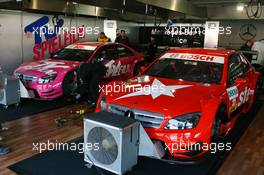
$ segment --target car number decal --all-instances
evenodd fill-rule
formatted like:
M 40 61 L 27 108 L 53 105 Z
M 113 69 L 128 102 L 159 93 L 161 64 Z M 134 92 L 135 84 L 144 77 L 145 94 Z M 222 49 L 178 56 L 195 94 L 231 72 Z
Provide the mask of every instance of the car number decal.
M 227 90 L 229 98 L 229 100 L 232 100 L 238 97 L 238 90 L 236 86 L 234 86 L 227 89 Z

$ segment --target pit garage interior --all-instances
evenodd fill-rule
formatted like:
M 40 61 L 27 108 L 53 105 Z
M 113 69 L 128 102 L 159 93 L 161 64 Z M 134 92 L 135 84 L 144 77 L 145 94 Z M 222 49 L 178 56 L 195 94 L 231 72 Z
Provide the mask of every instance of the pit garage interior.
M 264 59 L 264 0 L 0 0 L 0 175 L 85 175 L 124 174 L 139 175 L 143 174 L 230 175 L 264 175 L 264 114 L 264 77 L 263 73 Z

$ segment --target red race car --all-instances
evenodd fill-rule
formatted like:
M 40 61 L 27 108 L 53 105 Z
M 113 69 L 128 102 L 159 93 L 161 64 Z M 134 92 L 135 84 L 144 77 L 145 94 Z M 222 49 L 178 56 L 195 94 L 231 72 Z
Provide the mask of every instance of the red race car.
M 112 82 L 103 88 L 97 104 L 96 111 L 107 111 L 121 115 L 135 118 L 141 123 L 152 140 L 161 144 L 169 157 L 174 159 L 193 160 L 201 158 L 204 154 L 210 152 L 212 143 L 219 143 L 219 138 L 225 136 L 233 127 L 238 117 L 243 113 L 247 113 L 253 104 L 256 86 L 259 75 L 241 53 L 233 50 L 193 49 L 179 49 L 175 50 L 171 50 L 162 55 L 139 75 L 125 82 L 118 81 Z M 230 150 L 232 145 L 221 145 Z
M 105 66 L 107 67 L 107 72 L 105 77 L 105 81 L 109 81 L 115 79 L 124 80 L 130 78 L 138 72 L 140 68 L 139 63 L 140 61 L 144 60 L 144 55 L 125 45 L 117 43 L 104 43 L 106 44 L 98 43 L 85 42 L 70 45 L 51 56 L 51 58 L 35 62 L 33 61 L 24 63 L 15 70 L 15 75 L 19 77 L 29 91 L 32 91 L 35 96 L 41 99 L 54 99 L 64 95 L 68 96 L 73 95 L 77 87 L 76 75 L 74 71 L 84 62 L 90 63 L 97 59 L 104 59 Z

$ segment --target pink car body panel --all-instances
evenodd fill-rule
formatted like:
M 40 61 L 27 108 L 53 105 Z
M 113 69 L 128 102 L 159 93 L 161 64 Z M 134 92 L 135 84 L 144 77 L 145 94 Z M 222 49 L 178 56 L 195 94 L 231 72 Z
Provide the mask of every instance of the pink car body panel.
M 20 75 L 27 76 L 27 78 L 30 78 L 30 81 L 24 82 L 25 86 L 28 90 L 33 90 L 35 94 L 37 94 L 38 98 L 43 99 L 54 99 L 59 97 L 63 95 L 62 83 L 66 75 L 80 66 L 84 62 L 78 61 L 73 61 L 53 59 L 49 58 L 44 60 L 38 61 L 26 62 L 19 66 L 15 71 L 15 75 Z M 124 47 L 128 48 L 134 54 L 133 56 L 120 58 L 110 61 L 106 65 L 107 69 L 108 67 L 106 78 L 105 80 L 108 81 L 115 79 L 126 79 L 132 77 L 135 64 L 141 59 L 144 55 L 126 46 Z M 94 51 L 87 60 L 87 62 L 91 62 L 98 50 L 102 47 L 106 45 L 114 45 L 112 44 L 118 45 L 125 46 L 121 44 L 110 43 L 106 44 L 94 43 L 81 43 L 75 44 L 68 46 L 68 48 L 73 48 L 84 49 L 88 47 L 94 49 Z M 45 83 L 39 83 L 38 81 L 40 78 L 53 72 L 57 73 L 57 76 L 53 82 Z
M 80 66 L 81 62 L 75 61 L 66 61 L 60 60 L 46 59 L 46 60 L 34 62 L 30 62 L 22 64 L 15 72 L 20 74 L 21 73 L 25 75 L 34 76 L 34 80 L 30 81 L 29 81 L 25 84 L 26 88 L 31 90 L 35 90 L 40 98 L 47 99 L 53 99 L 58 97 L 62 95 L 63 94 L 62 85 L 63 80 L 66 74 L 72 71 Z M 47 83 L 38 83 L 38 79 L 46 75 L 51 72 L 57 72 L 57 76 L 53 82 Z

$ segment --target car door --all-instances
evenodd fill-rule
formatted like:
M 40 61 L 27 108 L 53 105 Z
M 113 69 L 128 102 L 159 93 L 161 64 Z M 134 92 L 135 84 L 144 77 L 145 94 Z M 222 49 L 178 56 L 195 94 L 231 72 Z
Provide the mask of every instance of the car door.
M 134 66 L 135 56 L 133 52 L 127 47 L 123 45 L 118 44 L 117 47 L 117 52 L 118 56 L 117 61 L 119 65 L 120 63 L 120 78 L 123 79 L 127 79 L 129 77 L 133 76 L 133 72 Z
M 228 80 L 227 84 L 228 86 L 227 91 L 229 99 L 228 100 L 228 106 L 231 116 L 236 116 L 236 114 L 240 112 L 243 108 L 243 106 L 249 99 L 249 95 L 250 91 L 249 86 L 249 79 L 247 75 L 247 72 L 245 68 L 245 63 L 240 54 L 236 53 L 232 55 L 231 55 L 229 60 L 228 67 Z
M 107 68 L 106 76 L 105 77 L 109 80 L 116 79 L 120 79 L 122 76 L 122 62 L 120 62 L 119 58 L 116 44 L 112 44 L 114 45 L 108 45 L 106 51 L 109 59 L 108 62 L 105 62 L 105 65 Z
M 105 77 L 105 80 L 119 79 L 121 77 L 122 73 L 122 65 L 119 59 L 118 60 L 118 55 L 117 48 L 115 44 L 110 44 L 108 45 L 102 46 L 97 52 L 94 57 L 93 59 L 94 61 L 100 59 L 98 60 L 103 61 L 104 65 L 106 66 L 107 70 Z

